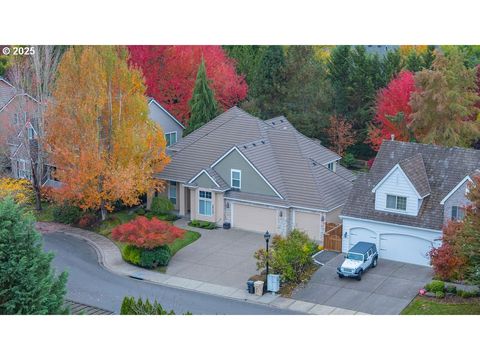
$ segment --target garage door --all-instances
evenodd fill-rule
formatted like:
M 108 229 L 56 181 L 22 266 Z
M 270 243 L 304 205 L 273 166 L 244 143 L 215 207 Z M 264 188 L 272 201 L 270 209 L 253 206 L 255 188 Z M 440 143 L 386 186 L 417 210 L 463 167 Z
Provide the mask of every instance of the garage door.
M 232 215 L 233 219 L 232 224 L 233 227 L 245 230 L 263 233 L 268 230 L 272 234 L 276 233 L 276 228 L 277 210 L 262 207 L 247 205 L 236 203 L 232 203 Z
M 352 228 L 350 231 L 350 248 L 354 246 L 358 241 L 368 242 L 376 244 L 376 233 L 368 229 L 364 228 Z
M 303 231 L 307 233 L 310 238 L 314 240 L 320 240 L 320 223 L 321 221 L 320 214 L 310 213 L 298 211 L 295 211 L 295 228 Z
M 421 265 L 429 266 L 429 258 L 428 254 L 432 247 L 432 243 L 430 241 L 408 235 L 394 234 L 380 235 L 380 257 L 387 259 Z

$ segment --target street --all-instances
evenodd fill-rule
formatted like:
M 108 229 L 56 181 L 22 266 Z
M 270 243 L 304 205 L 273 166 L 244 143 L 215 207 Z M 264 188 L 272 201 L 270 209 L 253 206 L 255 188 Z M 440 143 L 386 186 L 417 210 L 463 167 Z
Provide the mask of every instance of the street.
M 67 299 L 98 307 L 118 313 L 124 296 L 130 296 L 147 298 L 151 301 L 157 300 L 166 310 L 174 310 L 178 315 L 189 311 L 195 315 L 202 314 L 260 315 L 299 314 L 294 312 L 241 301 L 173 288 L 124 277 L 111 273 L 99 265 L 96 252 L 87 242 L 61 233 L 49 233 L 43 235 L 45 250 L 55 253 L 53 264 L 57 271 L 67 270 L 69 274 L 67 284 Z

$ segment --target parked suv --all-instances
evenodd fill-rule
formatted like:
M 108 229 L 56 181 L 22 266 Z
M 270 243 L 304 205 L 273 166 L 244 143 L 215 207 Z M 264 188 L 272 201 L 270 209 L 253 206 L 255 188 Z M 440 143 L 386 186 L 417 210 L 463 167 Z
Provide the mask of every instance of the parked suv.
M 354 245 L 346 255 L 344 261 L 341 266 L 337 268 L 337 273 L 340 278 L 346 277 L 350 277 L 355 278 L 360 281 L 364 272 L 371 267 L 373 268 L 377 266 L 378 258 L 378 253 L 375 244 L 366 242 L 359 242 Z

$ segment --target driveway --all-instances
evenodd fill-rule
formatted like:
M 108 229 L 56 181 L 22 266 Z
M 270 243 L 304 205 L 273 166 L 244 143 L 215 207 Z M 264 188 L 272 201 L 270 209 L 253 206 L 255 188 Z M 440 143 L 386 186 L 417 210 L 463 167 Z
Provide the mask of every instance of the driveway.
M 340 254 L 325 262 L 325 265 L 319 268 L 305 287 L 297 289 L 292 296 L 295 299 L 372 314 L 399 314 L 410 302 L 418 294 L 418 290 L 431 280 L 433 274 L 430 268 L 421 266 L 379 259 L 377 267 L 369 270 L 363 276 L 361 281 L 345 278 L 340 280 L 335 269 L 344 261 L 344 255 Z
M 260 248 L 265 246 L 263 235 L 256 233 L 234 229 L 227 230 L 221 229 L 209 230 L 193 228 L 188 229 L 200 232 L 202 235 L 198 240 L 177 252 L 168 265 L 166 274 L 227 286 L 235 287 L 241 289 L 245 289 L 248 278 L 257 273 L 256 266 L 256 261 L 253 256 L 254 252 Z M 174 224 L 185 229 L 187 220 L 181 219 Z

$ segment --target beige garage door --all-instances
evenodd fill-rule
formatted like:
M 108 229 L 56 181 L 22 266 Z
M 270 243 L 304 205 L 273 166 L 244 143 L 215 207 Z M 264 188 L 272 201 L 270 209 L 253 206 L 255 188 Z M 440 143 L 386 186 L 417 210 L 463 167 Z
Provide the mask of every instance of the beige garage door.
M 263 233 L 268 230 L 272 234 L 276 233 L 276 227 L 277 211 L 273 209 L 236 203 L 232 203 L 232 209 L 233 227 L 245 230 Z
M 298 229 L 303 231 L 307 233 L 309 237 L 313 240 L 320 240 L 320 231 L 321 215 L 319 214 L 303 212 L 299 211 L 295 211 L 295 227 Z

